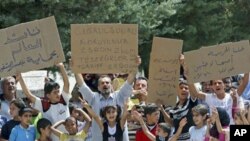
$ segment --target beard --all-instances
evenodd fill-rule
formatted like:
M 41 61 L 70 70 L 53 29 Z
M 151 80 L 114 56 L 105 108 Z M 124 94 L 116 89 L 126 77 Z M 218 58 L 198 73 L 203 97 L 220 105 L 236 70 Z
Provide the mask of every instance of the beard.
M 101 92 L 102 95 L 105 96 L 109 96 L 111 92 L 111 89 L 103 89 Z

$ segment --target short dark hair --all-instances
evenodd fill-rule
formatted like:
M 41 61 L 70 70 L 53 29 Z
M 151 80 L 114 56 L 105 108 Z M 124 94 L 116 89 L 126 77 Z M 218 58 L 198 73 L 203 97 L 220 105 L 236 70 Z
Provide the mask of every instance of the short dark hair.
M 44 93 L 47 94 L 51 93 L 53 90 L 54 89 L 58 88 L 59 90 L 60 86 L 57 82 L 48 81 L 50 82 L 45 83 L 44 88 Z M 46 97 L 46 96 L 45 95 L 45 97 Z
M 186 80 L 180 80 L 179 82 L 179 86 L 182 85 L 187 85 L 188 87 L 188 84 Z
M 27 106 L 25 105 L 24 101 L 20 98 L 18 98 L 13 100 L 9 103 L 12 104 L 14 104 L 17 108 L 21 109 Z
M 69 103 L 69 107 L 68 105 L 69 109 L 70 115 L 72 114 L 73 110 L 77 109 L 77 105 L 72 103 Z
M 119 121 L 121 114 L 122 110 L 121 112 L 121 107 L 118 105 L 108 105 L 106 106 L 101 109 L 101 114 L 100 112 L 101 117 L 103 117 L 107 122 L 106 115 L 107 111 L 110 109 L 118 110 L 117 111 L 117 115 L 116 120 Z
M 141 80 L 146 80 L 144 81 L 148 82 L 148 79 L 145 77 L 141 76 L 134 79 L 134 86 L 132 87 L 135 87 L 136 81 Z M 148 85 L 148 84 L 147 83 L 147 85 Z
M 167 132 L 169 137 L 170 136 L 171 130 L 171 126 L 168 124 L 163 122 L 158 124 L 159 128 L 161 128 L 166 134 Z
M 20 115 L 18 116 L 23 116 L 24 114 L 29 112 L 30 113 L 32 114 L 32 109 L 27 107 L 23 108 L 20 109 L 18 114 Z
M 153 103 L 149 104 L 144 107 L 144 114 L 145 116 L 149 114 L 151 114 L 157 111 L 159 111 L 159 109 L 157 105 Z
M 41 128 L 44 129 L 48 126 L 51 126 L 52 124 L 49 120 L 45 118 L 42 118 L 38 120 L 37 125 L 37 130 L 40 135 L 41 133 L 41 129 L 40 131 Z

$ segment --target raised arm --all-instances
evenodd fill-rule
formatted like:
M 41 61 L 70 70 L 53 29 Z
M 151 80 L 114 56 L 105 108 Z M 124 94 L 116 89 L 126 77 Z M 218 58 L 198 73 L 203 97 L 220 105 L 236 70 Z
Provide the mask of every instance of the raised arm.
M 55 124 L 51 126 L 51 130 L 53 134 L 54 134 L 58 137 L 62 136 L 60 135 L 64 133 L 62 132 L 56 128 L 60 126 L 60 125 L 65 123 L 65 120 L 62 120 L 55 123 Z
M 184 55 L 182 53 L 180 56 L 180 64 L 183 68 L 184 70 L 184 74 L 187 79 L 190 93 L 191 98 L 193 99 L 198 98 L 204 100 L 205 98 L 205 93 L 201 92 L 197 90 L 194 84 L 189 84 L 189 80 L 188 82 L 189 77 L 189 73 L 188 69 L 189 69 L 185 63 Z
M 78 73 L 79 74 L 74 74 L 75 76 L 76 81 L 78 86 L 80 87 L 81 86 L 85 83 L 83 79 L 82 74 Z
M 223 129 L 221 124 L 219 115 L 217 110 L 216 107 L 213 107 L 212 110 L 212 116 L 216 117 L 215 118 L 215 122 L 217 129 L 219 133 L 223 133 Z
M 205 141 L 209 141 L 210 140 L 210 136 L 211 122 L 211 118 L 208 118 L 206 122 L 207 126 L 205 138 Z
M 244 125 L 249 125 L 249 123 L 246 116 L 247 110 L 248 109 L 240 109 L 240 116 L 242 120 Z
M 79 116 L 78 120 L 82 121 L 86 121 L 86 123 L 83 129 L 85 133 L 87 133 L 91 125 L 91 119 L 88 114 L 81 109 L 79 108 L 76 109 L 79 114 Z
M 195 85 L 193 84 L 188 84 L 191 98 L 193 99 L 198 98 L 204 100 L 205 100 L 206 96 L 206 94 L 202 92 L 197 90 Z
M 160 111 L 162 112 L 164 119 L 164 121 L 171 125 L 172 127 L 173 125 L 173 121 L 169 114 L 166 112 L 162 105 L 160 107 Z
M 133 83 L 137 72 L 133 72 L 129 73 L 127 80 L 127 81 L 131 86 Z M 138 68 L 141 63 L 141 59 L 140 56 L 137 56 L 136 61 Z
M 139 115 L 141 114 L 136 111 L 132 111 L 132 116 L 133 114 L 134 118 L 138 120 L 141 126 L 144 133 L 151 141 L 155 141 L 156 139 L 155 135 L 152 134 L 147 127 L 141 115 Z
M 240 97 L 243 93 L 248 83 L 249 79 L 249 73 L 245 73 L 241 84 L 239 86 L 237 92 Z
M 182 132 L 183 128 L 186 124 L 187 123 L 187 119 L 185 118 L 184 118 L 180 121 L 179 126 L 177 132 L 171 137 L 169 141 L 177 141 L 179 137 Z
M 19 73 L 15 76 L 19 79 L 19 82 L 25 95 L 31 102 L 31 103 L 35 103 L 36 99 L 36 98 L 30 91 L 27 87 L 27 86 L 24 81 L 21 73 Z
M 165 123 L 166 121 L 169 125 L 173 126 L 173 121 L 169 114 L 165 111 L 164 107 L 162 106 L 163 104 L 162 100 L 158 99 L 157 98 L 156 102 L 155 102 L 160 109 L 160 110 L 163 115 Z
M 64 66 L 63 63 L 58 63 L 56 66 L 58 67 L 61 73 L 63 80 L 64 84 L 63 87 L 63 91 L 67 93 L 69 93 L 69 88 L 70 86 L 68 77 Z
M 124 103 L 123 112 L 120 122 L 120 126 L 123 131 L 124 127 L 124 126 L 126 122 L 128 115 L 128 101 L 127 99 Z
M 101 119 L 93 110 L 88 103 L 84 100 L 80 98 L 78 99 L 80 100 L 82 105 L 84 106 L 82 107 L 85 107 L 92 118 L 95 120 L 99 127 L 102 133 L 104 130 L 104 128 L 103 123 Z

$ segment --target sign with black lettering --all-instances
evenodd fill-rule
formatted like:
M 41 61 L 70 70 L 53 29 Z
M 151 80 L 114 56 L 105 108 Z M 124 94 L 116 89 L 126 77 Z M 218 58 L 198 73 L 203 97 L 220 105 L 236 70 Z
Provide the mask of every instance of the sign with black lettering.
M 71 24 L 71 43 L 72 59 L 73 63 L 72 70 L 76 73 L 82 73 L 80 72 L 89 73 L 126 73 L 138 71 L 137 70 L 136 58 L 138 54 L 138 26 L 135 24 Z
M 6 76 L 13 75 L 17 72 L 24 72 L 36 69 L 40 69 L 52 66 L 57 63 L 62 62 L 65 60 L 59 35 L 54 16 L 50 17 L 25 23 L 20 24 L 0 30 L 0 77 Z
M 250 65 L 244 65 L 250 62 L 250 48 L 249 41 L 247 40 L 242 40 L 244 41 L 225 43 L 221 44 L 207 47 L 203 47 L 197 50 L 190 51 L 184 53 L 185 57 L 185 61 L 187 65 L 188 69 L 187 73 L 189 83 L 192 83 L 212 80 L 219 79 L 226 77 L 231 76 L 242 73 L 249 72 L 250 70 Z

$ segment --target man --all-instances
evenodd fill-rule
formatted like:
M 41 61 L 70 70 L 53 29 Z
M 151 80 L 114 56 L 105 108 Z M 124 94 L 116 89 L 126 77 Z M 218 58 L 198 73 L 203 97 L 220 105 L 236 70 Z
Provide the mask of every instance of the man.
M 14 77 L 10 76 L 5 78 L 2 80 L 2 86 L 3 94 L 0 95 L 1 105 L 1 110 L 0 115 L 5 116 L 9 121 L 11 118 L 11 117 L 9 113 L 9 106 L 10 102 L 16 98 L 16 81 Z
M 109 76 L 105 75 L 101 76 L 98 81 L 98 91 L 100 92 L 94 92 L 87 86 L 82 77 L 81 74 L 75 74 L 76 80 L 77 83 L 79 87 L 79 91 L 82 95 L 82 96 L 92 107 L 96 114 L 100 115 L 100 110 L 104 107 L 108 105 L 118 105 L 122 107 L 123 107 L 124 101 L 130 97 L 132 92 L 132 84 L 134 80 L 136 73 L 137 72 L 134 72 L 130 73 L 126 81 L 119 91 L 113 92 L 112 86 L 111 79 Z M 94 121 L 93 120 L 92 129 L 92 140 L 95 141 L 101 141 L 102 139 L 102 134 L 96 122 Z M 124 130 L 123 139 L 124 141 L 128 141 L 128 137 L 127 124 Z M 137 65 L 139 66 L 141 62 L 140 57 L 138 57 L 137 60 Z
M 148 93 L 147 89 L 148 85 L 147 80 L 145 77 L 138 77 L 134 82 L 133 90 L 134 98 L 138 99 L 139 100 L 137 104 L 134 99 L 131 100 L 136 103 L 133 104 L 145 105 L 146 103 Z
M 211 109 L 211 106 L 220 107 L 225 108 L 230 117 L 230 124 L 232 124 L 234 123 L 232 110 L 233 108 L 233 104 L 234 102 L 232 96 L 231 97 L 232 93 L 231 91 L 230 94 L 228 94 L 226 93 L 225 88 L 226 87 L 224 81 L 223 83 L 223 79 L 219 79 L 215 80 L 211 80 L 210 83 L 214 93 L 209 94 L 199 91 L 197 91 L 194 85 L 189 85 L 190 91 L 194 96 L 205 101 L 210 107 Z M 237 94 L 240 96 L 244 90 L 248 82 L 249 73 L 248 73 L 244 75 L 243 82 L 239 87 L 237 91 Z

